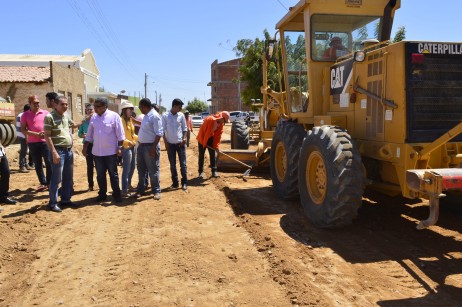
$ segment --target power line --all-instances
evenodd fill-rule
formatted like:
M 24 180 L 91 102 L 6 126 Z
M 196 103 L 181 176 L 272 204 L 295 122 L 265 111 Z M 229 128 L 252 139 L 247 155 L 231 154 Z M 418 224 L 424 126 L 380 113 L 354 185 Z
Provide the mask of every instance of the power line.
M 93 24 L 92 24 L 78 4 L 76 0 L 67 0 L 71 7 L 79 18 L 88 29 L 90 32 L 102 46 L 111 56 L 114 60 L 118 62 L 123 69 L 136 80 L 137 79 L 132 72 L 120 58 L 114 52 L 108 45 L 104 37 Z M 118 48 L 113 48 L 116 49 Z
M 113 29 L 109 21 L 104 14 L 104 13 L 100 6 L 98 1 L 92 0 L 87 0 L 88 6 L 92 9 L 94 14 L 97 18 L 96 18 L 102 30 L 106 33 L 105 37 L 108 37 L 114 48 L 119 54 L 121 59 L 129 63 L 131 67 L 135 67 L 134 63 L 130 59 L 130 58 L 125 51 L 124 46 L 121 42 L 117 34 Z
M 280 5 L 288 11 L 290 10 L 279 0 L 276 0 Z

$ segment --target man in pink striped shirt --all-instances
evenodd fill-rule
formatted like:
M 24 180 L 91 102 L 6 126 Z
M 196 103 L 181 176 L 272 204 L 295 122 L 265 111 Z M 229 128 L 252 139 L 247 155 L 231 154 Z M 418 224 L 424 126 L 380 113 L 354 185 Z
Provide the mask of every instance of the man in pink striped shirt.
M 113 200 L 116 202 L 122 202 L 121 192 L 119 184 L 117 165 L 117 156 L 121 156 L 122 152 L 122 144 L 125 139 L 125 135 L 121 118 L 118 114 L 108 109 L 108 100 L 104 98 L 97 98 L 94 103 L 95 114 L 91 117 L 87 132 L 83 149 L 83 155 L 86 157 L 88 145 L 93 142 L 92 153 L 94 158 L 97 174 L 97 180 L 99 187 L 98 197 L 94 200 L 98 202 L 107 200 L 107 184 L 106 173 L 109 172 L 110 181 L 113 192 Z
M 27 141 L 31 155 L 32 155 L 35 165 L 35 169 L 40 185 L 37 189 L 37 191 L 42 191 L 47 190 L 50 183 L 51 175 L 50 152 L 44 138 L 44 119 L 49 112 L 46 110 L 40 109 L 40 101 L 38 96 L 34 95 L 29 97 L 30 110 L 23 113 L 21 117 L 21 132 L 27 137 Z M 46 176 L 44 175 L 42 163 L 42 159 L 45 160 L 46 170 Z

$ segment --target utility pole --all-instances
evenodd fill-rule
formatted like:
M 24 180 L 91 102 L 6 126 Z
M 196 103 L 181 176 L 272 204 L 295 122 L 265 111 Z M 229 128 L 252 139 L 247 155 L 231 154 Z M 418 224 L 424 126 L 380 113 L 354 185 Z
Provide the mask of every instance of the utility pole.
M 144 95 L 146 99 L 147 97 L 147 73 L 145 73 L 145 77 L 144 88 Z
M 157 104 L 158 104 L 157 93 L 157 91 L 155 91 L 155 97 L 156 101 L 155 99 L 156 103 Z

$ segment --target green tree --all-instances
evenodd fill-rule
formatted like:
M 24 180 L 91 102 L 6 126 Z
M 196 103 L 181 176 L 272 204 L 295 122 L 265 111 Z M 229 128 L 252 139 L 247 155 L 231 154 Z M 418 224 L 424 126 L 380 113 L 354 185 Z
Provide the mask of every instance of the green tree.
M 250 106 L 250 99 L 261 99 L 262 95 L 259 88 L 263 85 L 262 64 L 262 57 L 265 47 L 265 40 L 271 39 L 271 37 L 267 30 L 264 30 L 264 39 L 256 38 L 254 40 L 250 39 L 244 39 L 238 40 L 236 45 L 233 49 L 237 57 L 241 57 L 240 76 L 240 82 L 246 82 L 247 86 L 241 93 L 241 97 L 245 104 Z M 268 66 L 268 79 L 269 83 L 275 84 L 277 87 L 272 89 L 278 90 L 277 73 L 275 62 L 271 62 Z
M 406 37 L 406 30 L 404 26 L 400 26 L 395 34 L 393 41 L 393 43 L 396 43 L 401 41 L 405 39 Z
M 368 38 L 368 31 L 367 26 L 364 26 L 360 28 L 359 27 L 357 35 L 353 40 L 353 46 L 355 49 L 359 49 L 360 43 Z
M 188 101 L 188 103 L 186 107 L 186 111 L 187 110 L 192 114 L 201 113 L 206 111 L 208 107 L 206 103 L 203 101 L 202 101 L 195 97 L 193 100 L 194 101 Z

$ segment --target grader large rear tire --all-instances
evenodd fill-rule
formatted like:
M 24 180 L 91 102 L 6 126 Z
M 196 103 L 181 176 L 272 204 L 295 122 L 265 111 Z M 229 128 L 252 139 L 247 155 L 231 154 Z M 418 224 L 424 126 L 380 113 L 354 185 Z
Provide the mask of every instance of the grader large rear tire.
M 16 129 L 15 125 L 12 124 L 8 122 L 1 121 L 0 124 L 0 140 L 1 144 L 5 147 L 8 146 L 14 142 L 15 142 L 17 135 Z
M 346 131 L 338 127 L 327 126 L 315 127 L 307 133 L 300 152 L 298 183 L 301 201 L 305 213 L 315 226 L 326 228 L 336 228 L 349 225 L 356 216 L 361 203 L 364 190 L 364 178 L 362 170 L 361 157 L 350 136 Z
M 295 199 L 299 196 L 297 183 L 298 179 L 298 159 L 302 142 L 306 133 L 304 128 L 299 124 L 292 122 L 284 122 L 280 121 L 277 126 L 273 138 L 271 148 L 271 161 L 270 165 L 272 182 L 276 193 L 281 199 Z
M 247 125 L 246 125 L 244 121 L 237 121 L 237 120 L 232 123 L 231 134 L 231 149 L 248 149 L 249 147 L 249 129 Z

